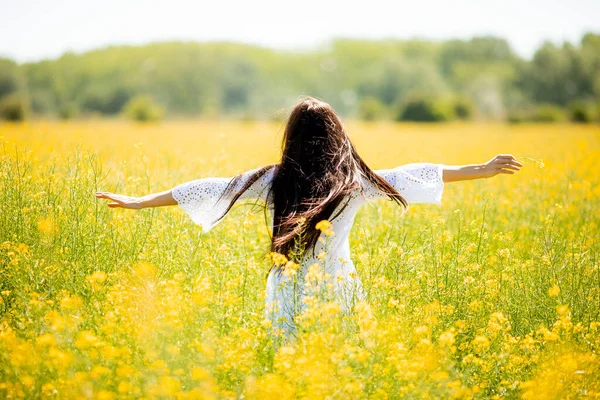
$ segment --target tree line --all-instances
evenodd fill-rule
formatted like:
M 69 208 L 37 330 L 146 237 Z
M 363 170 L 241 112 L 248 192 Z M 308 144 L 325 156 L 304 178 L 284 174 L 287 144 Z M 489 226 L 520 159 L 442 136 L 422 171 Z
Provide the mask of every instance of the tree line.
M 56 59 L 19 64 L 7 58 L 0 58 L 0 116 L 6 119 L 22 119 L 31 117 L 70 118 L 94 116 L 116 116 L 124 113 L 134 119 L 149 120 L 171 117 L 217 117 L 255 119 L 283 119 L 287 108 L 304 94 L 321 98 L 330 103 L 341 115 L 368 120 L 384 119 L 416 121 L 442 121 L 458 119 L 505 120 L 512 122 L 567 120 L 589 122 L 600 119 L 600 35 L 587 32 L 577 44 L 566 42 L 560 45 L 547 42 L 539 47 L 530 61 L 518 56 L 504 39 L 490 36 L 476 37 L 469 40 L 426 41 L 422 40 L 377 40 L 333 39 L 323 48 L 306 51 L 289 51 L 231 42 L 162 42 L 139 46 L 112 46 L 79 54 L 67 53 Z

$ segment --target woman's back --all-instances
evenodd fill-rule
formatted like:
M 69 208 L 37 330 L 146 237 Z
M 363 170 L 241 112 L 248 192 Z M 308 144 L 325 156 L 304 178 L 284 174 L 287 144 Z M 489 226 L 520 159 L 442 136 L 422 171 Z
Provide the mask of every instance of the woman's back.
M 358 210 L 366 202 L 388 196 L 367 180 L 363 179 L 359 190 L 355 190 L 341 202 L 332 214 L 330 230 L 325 227 L 314 247 L 308 251 L 297 271 L 289 271 L 273 268 L 269 274 L 267 281 L 266 304 L 266 315 L 272 322 L 274 327 L 282 329 L 286 335 L 294 330 L 293 317 L 303 310 L 304 304 L 302 300 L 312 288 L 303 284 L 314 275 L 324 274 L 322 285 L 332 284 L 333 290 L 330 294 L 339 301 L 344 312 L 350 310 L 355 302 L 364 298 L 365 294 L 351 257 L 348 237 Z M 234 195 L 244 186 L 257 170 L 250 170 L 241 175 L 240 179 L 226 178 L 208 178 L 187 182 L 173 188 L 172 193 L 179 206 L 198 224 L 207 232 L 215 226 L 232 201 Z M 410 203 L 429 203 L 441 205 L 441 201 L 444 185 L 442 178 L 442 164 L 422 163 L 411 163 L 392 169 L 374 171 L 384 179 Z M 273 221 L 273 205 L 270 194 L 276 168 L 271 168 L 243 192 L 237 201 L 263 201 L 269 210 Z M 233 182 L 235 187 L 228 187 Z

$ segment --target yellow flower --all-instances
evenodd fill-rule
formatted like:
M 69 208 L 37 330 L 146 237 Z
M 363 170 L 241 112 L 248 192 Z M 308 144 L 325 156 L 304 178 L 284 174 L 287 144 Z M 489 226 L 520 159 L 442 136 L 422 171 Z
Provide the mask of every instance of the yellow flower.
M 299 269 L 300 265 L 290 260 L 285 264 L 284 269 L 284 275 L 288 276 L 292 276 L 296 275 L 296 274 Z
M 279 265 L 286 264 L 288 260 L 286 256 L 282 254 L 275 252 L 271 252 L 270 254 L 272 261 L 275 265 Z
M 320 231 L 327 236 L 333 236 L 334 234 L 331 223 L 327 220 L 322 220 L 316 224 L 315 228 Z
M 200 381 L 208 379 L 211 375 L 210 374 L 206 369 L 199 367 L 191 369 L 191 375 L 193 380 Z
M 134 272 L 138 277 L 143 278 L 149 279 L 155 276 L 157 272 L 157 267 L 152 264 L 144 261 L 137 264 L 134 269 Z
M 548 293 L 550 297 L 556 297 L 559 295 L 560 289 L 556 284 L 549 288 Z
M 25 387 L 30 388 L 34 385 L 35 381 L 35 380 L 32 376 L 26 375 L 27 376 L 23 376 L 21 379 L 22 382 Z
M 473 346 L 480 351 L 486 350 L 489 346 L 490 342 L 488 338 L 482 335 L 477 335 L 472 341 Z
M 93 332 L 86 330 L 84 330 L 79 333 L 75 342 L 75 346 L 78 348 L 85 348 L 89 347 L 96 346 L 100 343 L 99 339 L 93 334 Z
M 124 394 L 125 394 L 131 391 L 132 387 L 132 386 L 129 382 L 123 381 L 122 380 L 119 384 L 117 389 L 119 393 Z
M 92 379 L 96 380 L 100 379 L 105 375 L 106 375 L 111 371 L 106 367 L 101 365 L 97 365 L 92 368 L 92 369 L 89 374 Z
M 105 282 L 107 278 L 107 274 L 105 272 L 101 271 L 96 271 L 92 274 L 87 276 L 86 279 L 91 283 L 101 283 Z
M 445 331 L 440 335 L 439 339 L 439 343 L 446 346 L 451 346 L 454 344 L 455 340 L 454 334 L 450 331 Z
M 60 305 L 63 310 L 76 310 L 82 307 L 83 303 L 83 299 L 78 295 L 71 295 L 73 296 L 68 295 L 61 299 L 60 304 Z
M 116 398 L 116 394 L 107 390 L 99 390 L 96 396 L 97 399 L 102 400 L 111 400 L 115 398 Z
M 55 229 L 56 229 L 54 221 L 50 218 L 43 218 L 38 221 L 38 229 L 41 233 L 50 234 L 54 233 Z
M 56 342 L 53 334 L 49 333 L 47 333 L 40 335 L 36 340 L 37 344 L 41 346 L 48 346 L 56 344 Z
M 557 306 L 556 309 L 559 316 L 563 316 L 569 313 L 569 307 L 566 305 L 559 305 L 561 306 Z
M 478 299 L 471 301 L 469 304 L 469 308 L 473 311 L 478 311 L 482 306 L 482 302 L 479 300 Z

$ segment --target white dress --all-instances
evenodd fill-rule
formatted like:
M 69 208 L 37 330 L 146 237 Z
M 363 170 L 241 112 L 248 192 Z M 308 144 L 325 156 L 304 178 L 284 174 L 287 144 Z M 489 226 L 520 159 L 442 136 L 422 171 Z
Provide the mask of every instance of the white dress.
M 271 321 L 274 332 L 278 330 L 286 337 L 295 332 L 296 326 L 293 319 L 307 306 L 303 300 L 307 295 L 316 295 L 317 290 L 321 295 L 338 301 L 343 312 L 349 312 L 357 300 L 365 300 L 365 294 L 361 282 L 351 258 L 348 236 L 356 214 L 360 206 L 370 200 L 388 197 L 364 178 L 362 188 L 351 195 L 346 208 L 335 218 L 330 221 L 334 236 L 321 235 L 322 240 L 318 241 L 313 252 L 309 252 L 296 274 L 282 273 L 275 268 L 271 270 L 267 279 L 265 317 Z M 228 196 L 222 196 L 232 177 L 224 178 L 203 178 L 183 183 L 173 188 L 172 196 L 195 223 L 202 226 L 203 231 L 207 232 L 215 226 L 214 220 L 223 214 L 230 202 L 234 193 L 244 185 L 251 173 L 257 170 L 251 170 L 242 174 L 242 178 Z M 411 203 L 430 203 L 440 205 L 444 186 L 442 178 L 443 164 L 423 163 L 411 163 L 391 169 L 374 171 L 389 183 Z M 238 200 L 259 200 L 266 201 L 273 175 L 273 168 L 252 185 Z M 273 205 L 268 205 L 273 222 Z M 313 284 L 321 273 L 321 283 Z M 339 207 L 347 202 L 343 201 Z

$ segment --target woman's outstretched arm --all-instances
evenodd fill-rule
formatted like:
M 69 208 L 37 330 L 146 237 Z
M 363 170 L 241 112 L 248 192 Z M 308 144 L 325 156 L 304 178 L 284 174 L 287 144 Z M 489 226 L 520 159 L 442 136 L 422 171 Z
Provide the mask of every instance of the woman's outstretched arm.
M 443 165 L 443 182 L 449 182 L 487 178 L 489 178 L 502 173 L 509 174 L 513 174 L 517 171 L 519 171 L 522 164 L 515 159 L 515 157 L 509 154 L 500 154 L 485 163 L 479 164 L 458 165 L 458 166 Z
M 149 194 L 142 197 L 136 197 L 111 193 L 109 192 L 96 192 L 96 197 L 110 200 L 114 203 L 108 203 L 108 207 L 117 208 L 140 209 L 151 207 L 156 207 L 176 205 L 178 204 L 172 195 L 172 190 L 170 189 L 162 192 Z

